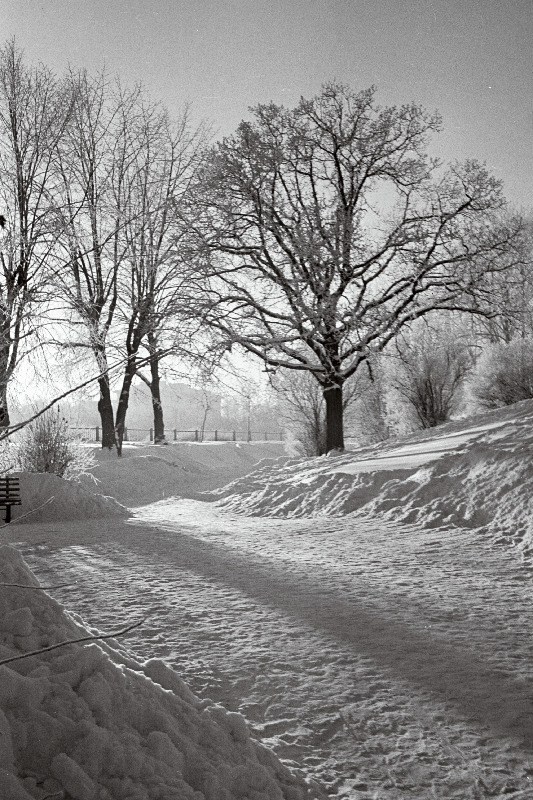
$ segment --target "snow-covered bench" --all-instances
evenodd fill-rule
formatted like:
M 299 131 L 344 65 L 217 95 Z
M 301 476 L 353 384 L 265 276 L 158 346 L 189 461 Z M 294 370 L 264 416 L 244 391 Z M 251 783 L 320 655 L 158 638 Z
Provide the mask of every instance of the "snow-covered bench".
M 11 507 L 14 505 L 21 505 L 20 493 L 19 478 L 13 476 L 5 475 L 0 477 L 0 507 L 5 507 L 5 522 L 7 523 L 11 522 Z

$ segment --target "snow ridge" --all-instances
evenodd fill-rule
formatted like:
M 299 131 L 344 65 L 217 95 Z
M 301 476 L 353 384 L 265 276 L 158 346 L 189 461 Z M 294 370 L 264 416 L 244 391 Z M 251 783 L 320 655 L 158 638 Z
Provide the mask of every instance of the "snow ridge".
M 478 420 L 445 426 L 425 434 L 381 446 L 330 457 L 294 460 L 260 469 L 212 493 L 220 506 L 234 512 L 255 516 L 280 517 L 333 517 L 351 514 L 419 525 L 429 528 L 445 526 L 483 528 L 496 540 L 510 542 L 529 556 L 533 554 L 533 466 L 531 460 L 533 449 L 533 401 L 525 401 L 510 409 L 494 412 Z
M 86 645 L 72 644 L 54 651 L 0 666 L 0 797 L 12 800 L 41 800 L 46 797 L 67 797 L 73 800 L 271 800 L 310 800 L 323 796 L 318 788 L 312 788 L 282 764 L 271 752 L 251 738 L 243 716 L 195 696 L 175 672 L 155 658 L 141 665 L 115 640 Z M 0 660 L 72 638 L 98 633 L 87 628 L 78 616 L 67 612 L 43 590 L 0 585 Z M 15 548 L 0 547 L 0 582 L 37 588 L 38 583 Z

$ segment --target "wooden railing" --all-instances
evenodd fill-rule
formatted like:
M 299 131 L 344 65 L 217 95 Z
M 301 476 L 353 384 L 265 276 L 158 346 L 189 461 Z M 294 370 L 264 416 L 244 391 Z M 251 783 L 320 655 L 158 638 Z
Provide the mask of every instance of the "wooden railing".
M 167 441 L 198 442 L 212 442 L 237 441 L 241 442 L 278 441 L 283 441 L 283 431 L 267 432 L 219 429 L 211 430 L 192 429 L 188 430 L 165 429 L 165 437 Z M 154 428 L 143 429 L 127 427 L 124 432 L 123 442 L 154 442 Z M 70 426 L 68 430 L 79 435 L 82 440 L 98 442 L 101 440 L 101 430 L 100 426 L 88 427 L 76 427 Z

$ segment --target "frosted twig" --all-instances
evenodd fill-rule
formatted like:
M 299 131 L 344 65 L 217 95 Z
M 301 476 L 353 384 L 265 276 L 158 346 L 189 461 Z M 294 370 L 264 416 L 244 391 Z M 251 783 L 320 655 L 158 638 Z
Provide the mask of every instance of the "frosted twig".
M 124 635 L 132 630 L 141 626 L 148 619 L 145 618 L 141 620 L 113 633 L 87 636 L 75 639 L 66 640 L 62 642 L 43 648 L 37 650 L 0 660 L 0 666 L 19 660 L 48 652 L 67 645 L 91 641 L 105 640 L 118 637 Z
M 23 584 L 13 583 L 6 583 L 0 582 L 0 587 L 8 587 L 21 588 L 33 590 L 48 590 L 66 587 L 76 585 L 75 583 L 66 583 L 54 585 L 46 586 L 35 586 Z
M 47 505 L 51 503 L 56 497 L 52 496 L 39 506 L 27 512 L 13 520 L 9 523 L 5 523 L 0 525 L 0 529 L 7 527 L 8 525 L 12 526 L 15 522 L 19 522 L 29 516 L 35 513 L 43 508 Z

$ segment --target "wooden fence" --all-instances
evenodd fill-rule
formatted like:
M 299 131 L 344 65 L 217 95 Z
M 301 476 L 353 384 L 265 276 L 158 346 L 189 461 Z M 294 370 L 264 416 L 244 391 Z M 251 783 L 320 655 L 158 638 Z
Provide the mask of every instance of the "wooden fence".
M 232 441 L 236 442 L 283 441 L 283 431 L 267 432 L 228 430 L 219 429 L 202 431 L 201 429 L 189 430 L 165 429 L 165 437 L 167 441 L 196 442 L 223 442 Z M 154 442 L 154 432 L 153 428 L 146 429 L 132 428 L 127 427 L 124 432 L 123 442 Z M 70 426 L 69 430 L 79 435 L 82 440 L 98 442 L 101 440 L 101 430 L 99 426 L 89 427 L 74 427 Z

